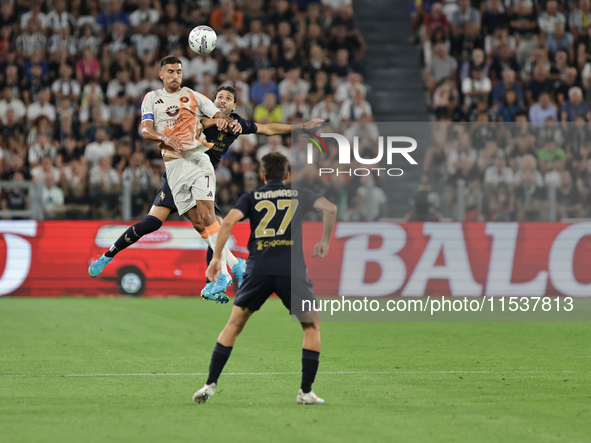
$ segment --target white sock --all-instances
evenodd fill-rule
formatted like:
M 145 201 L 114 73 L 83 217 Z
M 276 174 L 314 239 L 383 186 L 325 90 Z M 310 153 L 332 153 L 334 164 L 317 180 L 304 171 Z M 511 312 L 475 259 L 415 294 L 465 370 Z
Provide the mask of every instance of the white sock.
M 222 252 L 221 265 L 222 263 L 222 270 L 221 272 L 225 274 L 229 274 L 227 267 L 227 255 L 226 251 L 229 251 L 227 247 L 225 246 Z M 207 237 L 206 242 L 208 239 L 210 243 L 209 243 L 213 250 L 215 251 L 215 246 L 217 241 L 218 233 L 214 233 L 216 234 L 211 234 Z
M 226 255 L 226 259 L 229 267 L 231 268 L 238 264 L 238 260 L 231 252 L 227 246 L 226 244 L 224 247 L 224 252 Z

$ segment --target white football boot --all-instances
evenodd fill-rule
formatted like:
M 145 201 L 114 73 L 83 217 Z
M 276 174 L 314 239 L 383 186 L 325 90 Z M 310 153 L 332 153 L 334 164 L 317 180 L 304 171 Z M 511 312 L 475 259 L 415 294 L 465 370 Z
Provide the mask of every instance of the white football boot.
M 319 398 L 312 390 L 308 393 L 303 393 L 302 389 L 300 389 L 297 395 L 297 403 L 299 404 L 312 405 L 316 405 L 325 404 L 325 400 L 321 398 Z
M 199 390 L 194 394 L 192 399 L 197 403 L 201 404 L 215 395 L 216 383 L 209 384 L 211 385 L 206 384 Z

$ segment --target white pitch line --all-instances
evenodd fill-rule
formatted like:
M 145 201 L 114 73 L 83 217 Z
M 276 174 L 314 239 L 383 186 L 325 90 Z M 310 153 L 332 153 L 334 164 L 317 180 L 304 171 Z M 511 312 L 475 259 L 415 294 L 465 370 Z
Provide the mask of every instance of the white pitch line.
M 451 371 L 354 371 L 348 372 L 344 371 L 340 372 L 318 372 L 318 375 L 361 375 L 366 374 L 370 375 L 383 374 L 422 374 L 426 375 L 433 374 L 517 374 L 521 373 L 525 374 L 530 373 L 577 373 L 581 371 L 526 371 L 519 370 L 515 371 L 469 371 L 453 370 Z M 123 374 L 0 374 L 0 377 L 130 377 L 153 376 L 207 376 L 208 373 L 125 373 Z M 300 375 L 302 372 L 258 372 L 256 373 L 222 373 L 226 376 L 259 376 L 282 375 Z

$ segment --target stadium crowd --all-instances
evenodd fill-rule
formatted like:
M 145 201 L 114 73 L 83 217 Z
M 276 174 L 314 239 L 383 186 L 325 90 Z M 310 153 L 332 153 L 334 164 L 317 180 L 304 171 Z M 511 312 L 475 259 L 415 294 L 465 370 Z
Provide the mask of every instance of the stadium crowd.
M 230 85 L 237 89 L 237 114 L 260 123 L 294 123 L 322 117 L 337 127 L 342 122 L 373 119 L 364 84 L 364 41 L 353 22 L 351 0 L 270 0 L 220 0 L 99 0 L 2 0 L 0 8 L 0 162 L 1 180 L 15 182 L 31 180 L 41 183 L 44 218 L 121 218 L 121 185 L 130 184 L 132 196 L 132 218 L 143 218 L 155 196 L 164 167 L 157 145 L 143 140 L 139 131 L 139 106 L 146 92 L 163 87 L 158 75 L 160 58 L 170 54 L 181 58 L 184 72 L 183 84 L 214 100 L 217 86 Z M 260 137 L 254 134 L 241 136 L 231 147 L 217 171 L 217 204 L 226 213 L 244 191 L 253 190 L 261 184 L 257 173 L 259 160 L 268 151 L 290 152 L 290 136 Z M 217 48 L 210 54 L 198 55 L 191 51 L 186 41 L 191 28 L 206 23 L 218 33 Z M 4 189 L 0 198 L 0 209 L 18 210 L 28 208 L 27 189 Z M 361 196 L 352 183 L 347 185 L 353 200 Z M 350 201 L 350 206 L 362 206 Z
M 457 196 L 458 180 L 464 180 L 465 220 L 509 220 L 528 221 L 549 219 L 549 193 L 555 194 L 555 219 L 591 217 L 591 110 L 591 0 L 484 0 L 445 0 L 441 2 L 425 0 L 411 0 L 412 40 L 421 46 L 425 85 L 430 110 L 436 123 L 433 133 L 433 146 L 427 150 L 424 165 L 424 178 L 416 200 L 422 208 L 423 218 L 457 217 Z M 414 208 L 410 217 L 417 217 Z

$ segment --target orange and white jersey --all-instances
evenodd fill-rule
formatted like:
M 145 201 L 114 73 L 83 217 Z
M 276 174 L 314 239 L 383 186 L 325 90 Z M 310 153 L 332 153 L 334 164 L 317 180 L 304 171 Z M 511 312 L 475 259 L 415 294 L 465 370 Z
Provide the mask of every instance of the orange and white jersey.
M 206 151 L 208 147 L 204 146 L 198 139 L 206 140 L 201 133 L 201 126 L 200 121 L 202 117 L 213 117 L 219 110 L 211 100 L 187 87 L 183 87 L 178 91 L 171 94 L 162 89 L 149 92 L 144 98 L 141 108 L 141 121 L 153 119 L 155 131 L 167 135 L 174 135 L 181 139 L 183 146 L 183 154 L 169 150 L 162 149 L 162 155 L 167 157 L 178 158 L 191 156 L 197 153 Z

